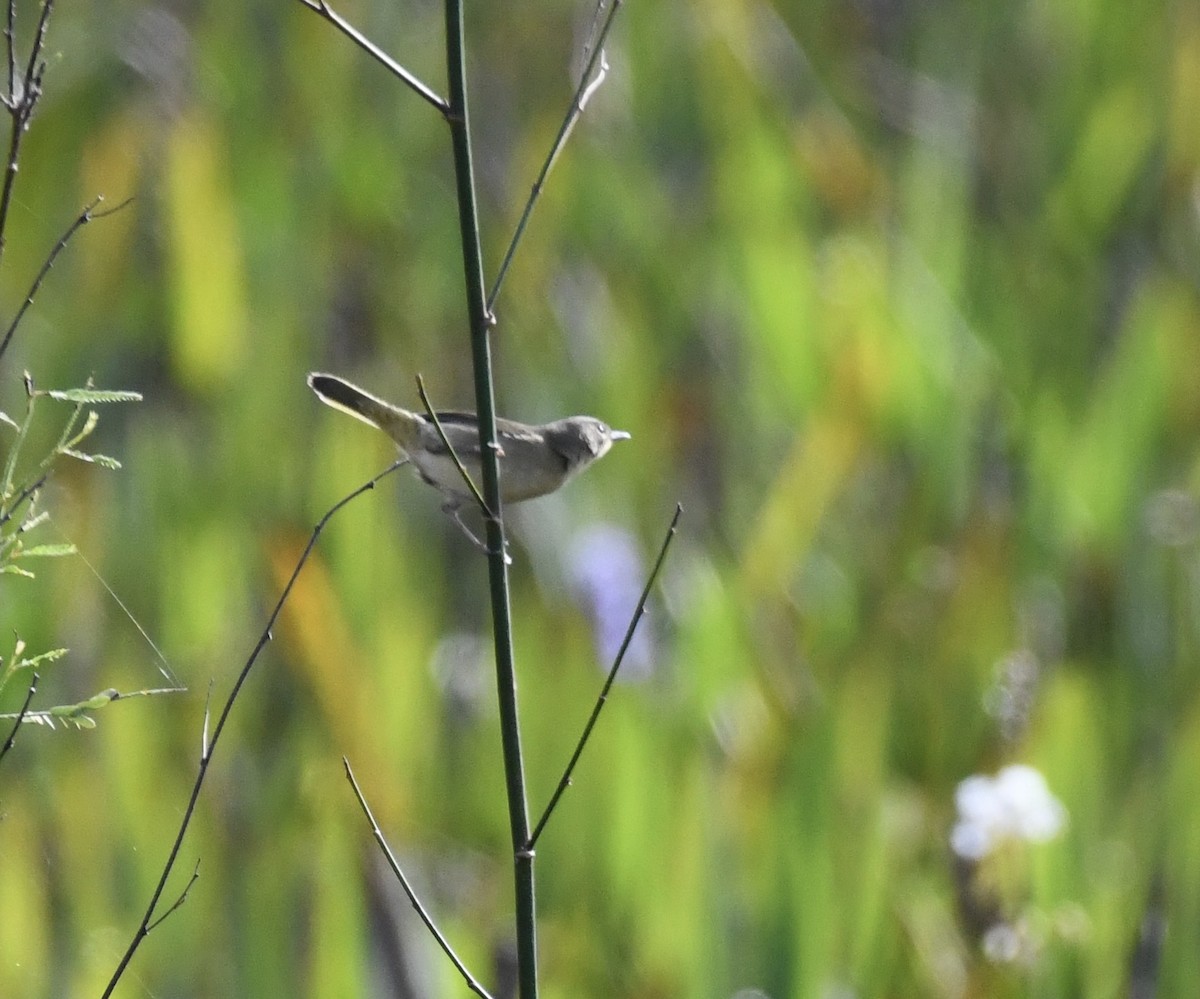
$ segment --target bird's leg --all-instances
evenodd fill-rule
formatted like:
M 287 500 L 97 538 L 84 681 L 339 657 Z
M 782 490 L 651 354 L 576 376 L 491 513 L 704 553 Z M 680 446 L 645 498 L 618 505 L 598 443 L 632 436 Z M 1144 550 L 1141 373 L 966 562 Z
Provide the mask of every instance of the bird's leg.
M 452 499 L 443 504 L 442 510 L 451 517 L 461 530 L 472 543 L 485 554 L 491 555 L 492 551 L 488 547 L 465 523 L 461 518 L 459 501 Z M 511 565 L 512 559 L 505 550 L 504 559 L 506 564 Z

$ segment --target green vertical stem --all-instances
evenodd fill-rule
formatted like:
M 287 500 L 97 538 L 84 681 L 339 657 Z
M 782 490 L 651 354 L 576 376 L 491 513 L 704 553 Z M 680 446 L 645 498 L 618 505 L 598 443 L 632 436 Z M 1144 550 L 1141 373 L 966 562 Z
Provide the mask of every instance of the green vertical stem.
M 486 530 L 500 721 L 514 860 L 519 999 L 537 999 L 537 961 L 533 853 L 528 849 L 529 825 L 519 727 L 516 679 L 513 654 L 509 592 L 500 491 L 492 367 L 490 351 L 490 319 L 486 305 L 473 172 L 465 68 L 462 0 L 445 0 L 449 106 L 445 116 L 451 129 L 481 450 L 483 495 L 492 516 L 486 519 Z

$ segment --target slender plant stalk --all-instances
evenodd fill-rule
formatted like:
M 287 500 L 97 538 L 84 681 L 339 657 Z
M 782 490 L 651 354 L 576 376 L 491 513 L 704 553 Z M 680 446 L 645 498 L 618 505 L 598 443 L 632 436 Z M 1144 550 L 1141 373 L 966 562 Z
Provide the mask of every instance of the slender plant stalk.
M 12 728 L 0 751 L 0 761 L 4 758 L 13 747 L 18 732 L 28 712 L 37 688 L 40 678 L 36 670 L 32 675 L 25 699 L 17 715 Z
M 45 42 L 54 0 L 42 0 L 42 7 L 29 60 L 27 64 L 21 93 L 12 97 L 18 97 L 27 105 L 24 114 L 26 124 L 32 115 L 37 97 L 40 97 L 40 84 L 45 68 L 45 63 L 42 57 L 45 47 Z M 36 84 L 37 90 L 35 94 L 34 88 Z
M 9 91 L 4 100 L 12 119 L 12 124 L 3 183 L 0 187 L 0 258 L 2 258 L 6 243 L 7 222 L 18 170 L 22 142 L 41 94 L 41 83 L 46 64 L 42 56 L 54 0 L 42 0 L 42 9 L 21 83 L 16 83 L 15 58 L 10 47 L 14 44 L 15 6 L 11 0 L 6 25 L 9 46 L 10 84 Z
M 51 249 L 41 266 L 19 308 L 0 341 L 0 358 L 4 355 L 18 327 L 28 310 L 33 304 L 38 292 L 57 259 L 80 228 L 95 219 L 102 218 L 119 211 L 131 203 L 131 198 L 114 207 L 101 212 L 96 210 L 103 200 L 103 196 L 96 196 L 74 219 Z
M 438 416 L 429 399 L 422 377 L 419 373 L 416 378 L 419 395 L 425 407 L 426 412 L 433 424 L 441 440 L 483 516 L 488 519 L 492 516 L 479 489 L 464 465 L 450 441 Z
M 342 757 L 346 775 L 361 808 L 371 826 L 373 836 L 383 852 L 389 866 L 419 917 L 464 980 L 468 988 L 483 999 L 491 999 L 490 994 L 472 974 L 450 944 L 416 894 L 389 845 L 358 783 L 347 757 Z
M 22 488 L 7 508 L 0 511 L 0 526 L 6 524 L 17 512 L 22 504 L 33 496 L 45 484 L 50 472 L 44 472 L 35 481 Z M 0 502 L 3 502 L 3 496 L 0 496 Z
M 552 796 L 535 827 L 528 844 L 529 852 L 533 851 L 539 838 L 565 790 L 570 786 L 575 768 L 592 733 L 643 614 L 650 592 L 660 573 L 683 511 L 677 502 L 674 514 L 665 536 L 655 563 L 641 594 L 613 663 L 607 675 L 596 702 Z
M 192 888 L 199 877 L 200 860 L 197 859 L 193 872 L 184 888 L 169 907 L 147 927 L 147 934 L 155 929 L 186 902 Z
M 298 0 L 301 4 L 327 21 L 442 114 L 446 115 L 448 108 L 447 102 L 431 88 L 389 55 L 330 7 L 328 0 Z
M 520 734 L 516 677 L 512 641 L 511 613 L 499 479 L 498 450 L 490 344 L 491 321 L 486 302 L 474 183 L 466 78 L 462 0 L 445 0 L 449 109 L 446 118 L 451 130 L 479 430 L 484 501 L 491 516 L 486 518 L 487 541 L 499 712 L 514 863 L 518 993 L 520 999 L 537 999 L 536 907 L 533 855 L 528 849 L 529 824 Z
M 513 235 L 510 240 L 487 300 L 488 312 L 492 312 L 513 258 L 552 168 L 591 96 L 603 81 L 608 68 L 604 60 L 604 45 L 623 0 L 611 0 L 611 4 L 589 53 L 578 85 L 556 137 L 532 187 Z
M 8 0 L 6 24 L 4 32 L 6 41 L 8 68 L 8 81 L 7 92 L 11 99 L 15 91 L 16 79 L 15 34 L 15 12 L 16 0 Z
M 147 908 L 128 946 L 102 995 L 102 999 L 109 999 L 137 950 L 148 934 L 168 915 L 182 904 L 198 874 L 194 874 L 178 898 L 159 919 L 155 919 L 155 914 L 170 876 L 178 859 L 182 844 L 191 822 L 213 755 L 240 691 L 264 648 L 273 639 L 273 628 L 301 572 L 325 527 L 335 514 L 357 497 L 373 489 L 380 480 L 400 467 L 403 462 L 396 462 L 387 469 L 343 498 L 328 510 L 313 529 L 308 542 L 297 563 L 252 651 L 237 677 L 209 739 L 208 728 L 209 711 L 206 705 L 199 768 L 175 838 Z

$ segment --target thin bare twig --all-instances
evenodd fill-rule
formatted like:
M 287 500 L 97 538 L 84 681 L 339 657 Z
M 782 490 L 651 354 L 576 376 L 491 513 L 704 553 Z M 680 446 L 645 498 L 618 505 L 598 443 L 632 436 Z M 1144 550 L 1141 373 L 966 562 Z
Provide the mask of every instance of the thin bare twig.
M 445 117 L 449 109 L 448 102 L 384 51 L 331 8 L 326 0 L 298 0 L 301 4 L 330 23 L 426 101 Z
M 11 2 L 6 26 L 9 36 L 10 87 L 3 99 L 12 119 L 12 125 L 3 186 L 0 190 L 0 260 L 2 258 L 6 242 L 6 227 L 19 161 L 22 141 L 41 95 L 41 86 L 45 65 L 42 55 L 50 16 L 53 8 L 54 0 L 43 0 L 41 13 L 21 84 L 16 79 L 15 57 L 12 53 L 15 14 Z
M 16 513 L 22 504 L 41 488 L 50 474 L 46 472 L 29 485 L 22 488 L 7 511 L 0 513 L 0 527 L 8 522 Z
M 200 860 L 197 859 L 195 867 L 189 881 L 180 894 L 167 910 L 147 927 L 147 935 L 164 922 L 168 917 L 185 903 L 192 887 L 198 879 L 199 873 Z
M 157 657 L 159 673 L 172 685 L 172 689 L 181 691 L 186 689 L 177 676 L 163 652 L 150 636 L 148 632 L 115 590 L 76 545 L 76 555 L 114 602 Z M 58 531 L 65 540 L 69 540 L 63 532 Z
M 551 798 L 529 839 L 528 848 L 531 852 L 562 795 L 571 783 L 573 772 L 591 735 L 642 616 L 651 590 L 661 570 L 682 513 L 682 506 L 677 504 L 658 556 L 637 604 L 622 642 L 579 740 Z
M 75 218 L 49 252 L 24 299 L 0 343 L 0 358 L 2 358 L 20 323 L 31 306 L 41 286 L 58 258 L 77 231 L 92 220 L 105 217 L 119 211 L 131 203 L 132 199 L 127 199 L 113 208 L 99 212 L 95 210 L 103 201 L 103 196 L 96 196 Z
M 27 98 L 36 88 L 36 95 L 28 98 L 28 107 L 25 112 L 26 124 L 33 111 L 37 98 L 40 97 L 40 85 L 45 69 L 45 63 L 41 56 L 45 46 L 45 40 L 54 0 L 43 0 L 42 8 L 31 50 L 30 58 L 26 67 L 23 84 L 23 92 L 19 95 L 9 95 L 24 104 Z
M 397 861 L 362 792 L 347 758 L 343 757 L 345 773 L 363 812 L 371 826 L 372 835 L 383 852 L 388 864 L 417 914 L 464 980 L 468 988 L 483 999 L 491 999 L 490 995 L 466 967 L 420 901 Z
M 7 7 L 7 15 L 5 31 L 8 71 L 8 82 L 7 95 L 11 100 L 16 84 L 15 35 L 15 14 L 16 0 L 9 0 Z
M 555 140 L 532 187 L 521 216 L 504 256 L 487 300 L 487 313 L 492 314 L 500 291 L 519 243 L 524 234 L 534 207 L 540 197 L 548 175 L 590 98 L 603 81 L 608 69 L 604 54 L 604 44 L 623 0 L 612 0 L 608 13 L 593 44 L 579 83 Z
M 102 995 L 102 999 L 109 998 L 138 948 L 152 927 L 152 921 L 166 884 L 178 858 L 182 843 L 191 822 L 210 762 L 238 695 L 263 649 L 273 638 L 273 628 L 302 570 L 327 524 L 342 508 L 359 496 L 373 489 L 379 481 L 399 468 L 403 462 L 398 461 L 333 505 L 316 524 L 302 553 L 253 649 L 242 668 L 226 700 L 210 739 L 204 740 L 197 775 L 176 836 L 146 910 L 127 948 Z
M 437 414 L 432 406 L 426 391 L 422 376 L 418 374 L 416 380 L 419 395 L 426 409 L 426 413 L 432 421 L 441 440 L 447 449 L 452 460 L 476 502 L 482 514 L 486 517 L 493 517 L 486 502 L 448 438 Z
M 6 741 L 0 749 L 0 762 L 13 747 L 17 733 L 29 709 L 37 688 L 40 678 L 36 670 L 32 675 L 28 690 L 24 701 Z

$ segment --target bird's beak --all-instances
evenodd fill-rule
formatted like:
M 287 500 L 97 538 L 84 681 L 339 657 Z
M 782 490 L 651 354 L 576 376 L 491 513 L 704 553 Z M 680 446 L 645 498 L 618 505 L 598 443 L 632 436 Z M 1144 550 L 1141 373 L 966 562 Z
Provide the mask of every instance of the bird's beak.
M 631 434 L 628 432 L 617 430 L 612 430 L 610 433 L 610 439 L 614 441 L 621 440 L 631 439 Z

